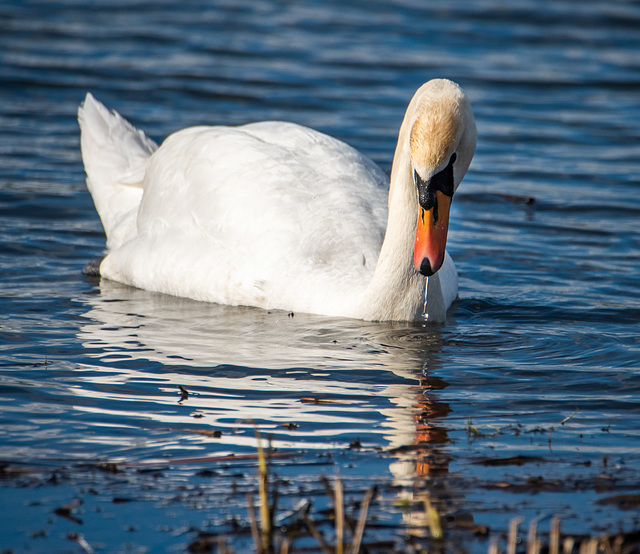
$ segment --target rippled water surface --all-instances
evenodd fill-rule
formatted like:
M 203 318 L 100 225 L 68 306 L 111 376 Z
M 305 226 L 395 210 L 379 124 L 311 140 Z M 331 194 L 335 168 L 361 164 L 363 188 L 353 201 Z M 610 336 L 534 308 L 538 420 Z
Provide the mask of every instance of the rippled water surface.
M 0 514 L 0 546 L 18 551 L 79 551 L 78 534 L 96 551 L 182 551 L 202 530 L 234 536 L 232 518 L 247 522 L 245 492 L 256 492 L 255 425 L 286 458 L 274 462 L 284 509 L 318 488 L 319 475 L 340 476 L 354 499 L 376 482 L 381 487 L 366 541 L 384 540 L 401 551 L 428 535 L 415 507 L 429 497 L 441 515 L 445 535 L 469 551 L 487 551 L 491 536 L 504 538 L 510 519 L 518 514 L 547 532 L 552 515 L 561 516 L 563 533 L 593 536 L 640 530 L 640 6 L 637 2 L 431 1 L 184 1 L 8 1 L 0 6 Z M 159 141 L 177 129 L 196 124 L 236 124 L 265 119 L 285 119 L 311 126 L 349 142 L 389 171 L 398 127 L 409 99 L 421 82 L 441 75 L 461 83 L 472 101 L 479 130 L 478 151 L 453 205 L 449 245 L 460 275 L 460 295 L 443 326 L 374 323 L 202 304 L 83 278 L 81 267 L 104 252 L 104 234 L 84 182 L 75 113 L 87 90 Z M 248 534 L 228 543 L 239 551 L 252 549 Z

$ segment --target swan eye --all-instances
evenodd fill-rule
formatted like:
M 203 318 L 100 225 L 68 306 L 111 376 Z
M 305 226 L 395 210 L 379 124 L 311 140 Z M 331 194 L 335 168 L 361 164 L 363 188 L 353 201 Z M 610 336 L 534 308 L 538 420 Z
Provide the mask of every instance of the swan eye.
M 414 182 L 418 191 L 418 200 L 421 207 L 425 210 L 429 210 L 437 204 L 435 191 L 439 191 L 452 199 L 454 192 L 454 184 L 453 165 L 457 158 L 457 154 L 454 152 L 450 159 L 449 163 L 446 168 L 434 175 L 427 181 L 423 180 L 417 171 L 414 169 Z

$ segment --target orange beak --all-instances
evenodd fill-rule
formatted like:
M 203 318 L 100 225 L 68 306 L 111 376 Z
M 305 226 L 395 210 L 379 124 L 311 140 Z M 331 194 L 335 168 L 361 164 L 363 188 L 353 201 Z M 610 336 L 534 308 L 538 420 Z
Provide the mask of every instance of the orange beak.
M 416 269 L 425 276 L 430 276 L 436 273 L 444 263 L 449 220 L 449 214 L 452 198 L 437 190 L 435 194 L 435 205 L 428 211 L 419 206 L 419 211 L 414 248 L 413 262 Z

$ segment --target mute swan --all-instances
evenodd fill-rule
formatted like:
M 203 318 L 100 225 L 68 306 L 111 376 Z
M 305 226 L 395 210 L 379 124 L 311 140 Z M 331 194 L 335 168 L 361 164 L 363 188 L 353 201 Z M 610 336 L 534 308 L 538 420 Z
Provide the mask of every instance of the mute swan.
M 446 248 L 450 202 L 474 155 L 477 135 L 472 109 L 464 92 L 453 82 L 437 78 L 422 85 L 411 100 L 399 131 L 389 186 L 386 176 L 374 163 L 343 142 L 309 128 L 286 122 L 258 122 L 237 127 L 203 126 L 181 130 L 168 137 L 160 147 L 115 112 L 110 112 L 89 93 L 78 111 L 82 154 L 89 190 L 107 235 L 107 254 L 98 267 L 102 277 L 144 289 L 211 302 L 375 320 L 442 320 L 457 294 L 457 273 Z

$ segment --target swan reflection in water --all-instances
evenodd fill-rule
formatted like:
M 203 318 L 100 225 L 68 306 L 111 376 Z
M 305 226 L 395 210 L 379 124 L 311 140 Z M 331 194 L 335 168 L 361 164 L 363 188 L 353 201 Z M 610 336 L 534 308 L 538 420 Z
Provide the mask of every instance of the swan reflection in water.
M 210 304 L 157 294 L 102 279 L 99 293 L 87 296 L 86 323 L 81 327 L 80 340 L 90 354 L 82 385 L 75 394 L 92 396 L 98 401 L 78 408 L 96 414 L 108 412 L 111 418 L 121 418 L 120 425 L 157 431 L 145 434 L 154 459 L 167 454 L 185 456 L 185 445 L 200 457 L 214 445 L 216 456 L 255 450 L 254 424 L 271 436 L 274 448 L 319 449 L 346 448 L 356 438 L 365 447 L 381 447 L 391 453 L 390 469 L 397 483 L 409 492 L 416 478 L 442 477 L 448 473 L 448 459 L 439 449 L 449 441 L 445 426 L 437 423 L 448 415 L 450 407 L 433 393 L 448 384 L 434 376 L 443 339 L 437 328 L 410 323 L 389 324 Z M 152 437 L 163 432 L 173 438 L 164 441 Z M 420 520 L 422 515 L 414 512 L 409 518 Z M 411 492 L 403 500 L 412 503 Z M 141 438 L 134 433 L 137 448 Z

